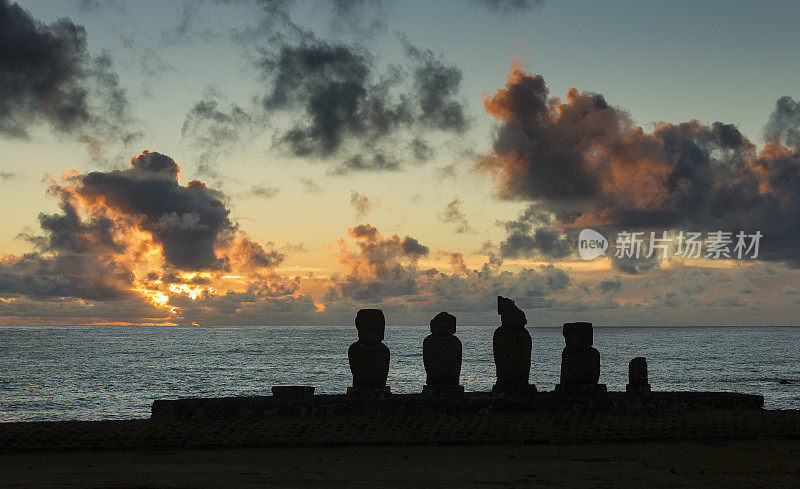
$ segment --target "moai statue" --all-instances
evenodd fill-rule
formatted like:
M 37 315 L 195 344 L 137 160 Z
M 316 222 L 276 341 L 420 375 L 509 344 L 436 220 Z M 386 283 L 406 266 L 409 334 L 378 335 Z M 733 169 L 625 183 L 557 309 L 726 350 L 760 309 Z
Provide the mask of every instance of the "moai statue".
M 464 388 L 459 382 L 462 358 L 462 343 L 454 334 L 456 330 L 456 317 L 446 312 L 440 312 L 430 322 L 430 328 L 431 334 L 424 339 L 423 346 L 423 360 L 427 376 L 426 383 L 423 387 L 423 394 L 442 395 L 442 396 L 463 394 Z
M 525 327 L 527 320 L 524 312 L 517 307 L 513 300 L 498 296 L 498 313 L 501 317 L 501 326 L 496 329 L 493 336 L 493 351 L 497 375 L 497 382 L 491 391 L 498 393 L 525 393 L 536 392 L 535 386 L 529 383 L 532 343 L 530 334 Z
M 647 362 L 645 357 L 636 357 L 629 362 L 629 382 L 626 386 L 626 393 L 637 395 L 649 394 L 651 390 L 650 384 L 648 382 L 648 371 Z
M 348 388 L 348 394 L 373 393 L 389 393 L 390 391 L 386 384 L 389 368 L 390 352 L 387 346 L 382 343 L 385 329 L 385 319 L 382 311 L 378 309 L 360 309 L 357 314 L 355 321 L 359 339 L 351 345 L 348 350 L 349 365 L 353 376 L 353 387 Z
M 584 322 L 576 322 L 574 323 L 564 323 L 563 328 L 563 335 L 565 339 L 566 346 L 562 351 L 561 376 L 560 384 L 556 384 L 556 391 L 564 393 L 606 393 L 606 386 L 598 383 L 600 371 L 600 353 L 592 347 L 593 341 L 592 323 Z

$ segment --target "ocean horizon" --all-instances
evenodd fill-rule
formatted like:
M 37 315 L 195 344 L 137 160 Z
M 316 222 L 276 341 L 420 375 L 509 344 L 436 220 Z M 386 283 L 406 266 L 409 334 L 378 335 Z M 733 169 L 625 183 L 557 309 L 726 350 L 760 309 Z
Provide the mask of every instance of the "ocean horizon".
M 357 337 L 353 326 L 212 326 L 170 327 L 122 326 L 0 326 L 0 422 L 148 418 L 153 399 L 269 395 L 272 385 L 310 385 L 320 394 L 344 393 L 352 380 L 347 361 L 347 348 Z M 594 329 L 594 345 L 602 355 L 600 381 L 614 391 L 625 390 L 628 362 L 635 356 L 647 357 L 650 383 L 656 391 L 725 391 L 764 395 L 766 409 L 800 409 L 800 327 L 650 327 L 599 327 Z M 429 334 L 428 327 L 387 326 L 384 343 L 392 350 L 388 383 L 394 393 L 419 393 L 426 379 L 422 359 L 422 340 Z M 456 333 L 464 344 L 461 382 L 467 391 L 490 391 L 495 379 L 491 337 L 496 326 L 461 326 Z M 540 390 L 552 390 L 560 375 L 560 356 L 564 343 L 560 328 L 528 328 L 533 338 L 531 381 Z

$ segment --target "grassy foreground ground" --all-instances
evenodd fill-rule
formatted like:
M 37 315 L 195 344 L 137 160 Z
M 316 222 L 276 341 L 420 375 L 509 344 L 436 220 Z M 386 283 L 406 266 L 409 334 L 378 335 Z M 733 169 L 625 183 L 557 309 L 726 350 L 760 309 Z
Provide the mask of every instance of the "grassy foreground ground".
M 0 486 L 8 488 L 68 487 L 167 488 L 212 487 L 449 487 L 557 487 L 690 488 L 723 487 L 738 488 L 761 487 L 787 488 L 800 487 L 800 440 L 779 441 L 740 441 L 705 444 L 694 442 L 670 442 L 597 444 L 444 446 L 368 447 L 324 447 L 210 450 L 131 451 L 9 454 L 1 457 Z
M 186 422 L 146 420 L 78 422 L 0 423 L 0 487 L 403 487 L 800 487 L 800 411 L 708 411 L 684 412 L 640 412 L 626 413 L 569 411 L 465 416 L 334 415 L 244 418 Z

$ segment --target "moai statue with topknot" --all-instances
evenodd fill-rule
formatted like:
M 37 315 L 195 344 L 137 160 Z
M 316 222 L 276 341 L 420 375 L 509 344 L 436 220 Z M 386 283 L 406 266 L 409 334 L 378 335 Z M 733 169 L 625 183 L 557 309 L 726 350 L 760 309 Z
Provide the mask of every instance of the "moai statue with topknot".
M 647 362 L 645 357 L 636 357 L 629 362 L 629 382 L 626 386 L 626 393 L 634 395 L 643 395 L 648 394 L 652 391 L 650 385 L 648 382 L 648 369 Z
M 357 314 L 355 321 L 359 340 L 349 346 L 348 353 L 349 366 L 353 376 L 353 387 L 348 388 L 348 394 L 372 394 L 391 393 L 386 384 L 389 368 L 390 352 L 388 347 L 382 343 L 385 330 L 385 320 L 383 312 L 379 309 L 360 309 Z
M 498 313 L 501 318 L 501 326 L 496 329 L 493 336 L 493 352 L 497 375 L 497 382 L 491 390 L 496 393 L 513 394 L 519 394 L 536 392 L 535 386 L 529 383 L 532 345 L 531 335 L 525 327 L 527 320 L 524 312 L 516 306 L 513 300 L 498 296 Z
M 446 396 L 463 394 L 464 388 L 459 382 L 462 359 L 462 343 L 455 335 L 456 327 L 456 317 L 446 312 L 440 312 L 430 322 L 430 328 L 431 334 L 426 337 L 423 342 L 423 361 L 427 376 L 426 383 L 423 387 L 423 394 Z
M 563 324 L 563 335 L 565 339 L 566 346 L 562 351 L 561 375 L 560 384 L 556 384 L 556 392 L 567 393 L 581 393 L 594 394 L 606 392 L 606 386 L 598 383 L 600 372 L 600 354 L 593 346 L 593 336 L 592 323 L 584 322 L 575 322 Z

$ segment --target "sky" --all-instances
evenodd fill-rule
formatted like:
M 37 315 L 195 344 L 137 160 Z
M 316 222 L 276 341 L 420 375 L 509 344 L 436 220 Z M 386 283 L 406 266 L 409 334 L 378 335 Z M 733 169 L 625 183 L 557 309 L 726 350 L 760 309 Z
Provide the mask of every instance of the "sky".
M 797 325 L 800 314 L 800 63 L 795 24 L 800 8 L 796 2 L 660 2 L 524 0 L 374 1 L 358 0 L 0 1 L 0 203 L 6 211 L 0 225 L 0 324 L 305 325 L 351 324 L 359 307 L 382 307 L 390 325 L 421 325 L 443 310 L 456 315 L 460 324 L 496 325 L 496 296 L 510 297 L 525 311 L 530 326 L 557 326 L 569 321 L 590 321 L 599 326 Z M 596 231 L 609 242 L 602 256 L 584 260 L 579 244 L 584 228 Z M 641 257 L 625 242 L 625 233 L 641 233 Z M 683 238 L 695 232 L 700 256 L 686 253 Z M 666 239 L 664 248 L 650 246 L 655 237 Z M 708 252 L 721 239 L 725 253 Z

